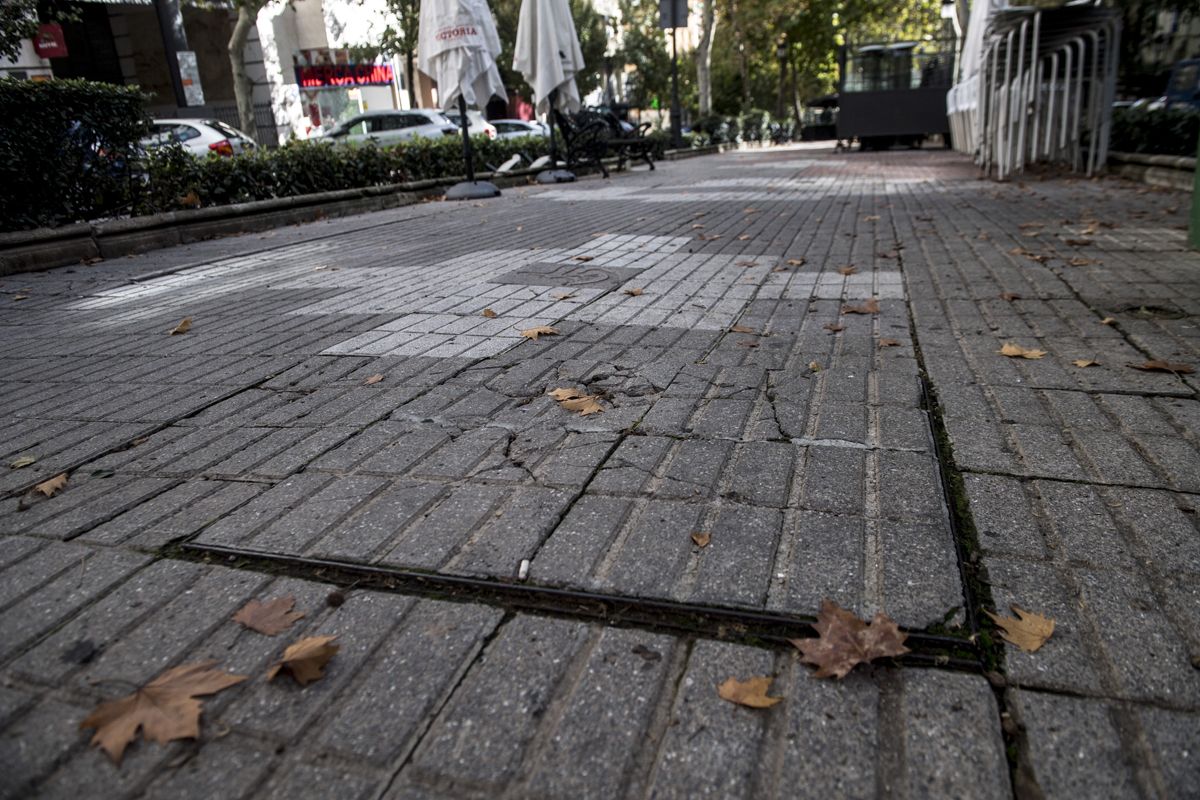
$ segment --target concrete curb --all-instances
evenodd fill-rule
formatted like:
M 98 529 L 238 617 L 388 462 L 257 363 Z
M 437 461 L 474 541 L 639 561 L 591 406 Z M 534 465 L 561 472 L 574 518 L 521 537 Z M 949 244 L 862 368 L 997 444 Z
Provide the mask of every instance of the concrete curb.
M 404 206 L 443 195 L 446 188 L 464 179 L 463 175 L 443 178 L 319 193 L 155 214 L 146 216 L 23 231 L 0 233 L 0 276 L 49 269 L 99 257 L 112 258 L 223 236 L 266 230 L 277 227 Z M 537 171 L 523 170 L 503 174 L 481 173 L 477 176 L 505 188 L 530 183 Z M 695 151 L 666 151 L 664 161 L 718 152 L 717 148 L 699 148 Z M 616 159 L 609 159 L 604 164 L 615 171 Z
M 1112 174 L 1149 185 L 1191 191 L 1193 187 L 1196 159 L 1182 156 L 1155 155 L 1114 152 L 1109 152 L 1108 163 Z

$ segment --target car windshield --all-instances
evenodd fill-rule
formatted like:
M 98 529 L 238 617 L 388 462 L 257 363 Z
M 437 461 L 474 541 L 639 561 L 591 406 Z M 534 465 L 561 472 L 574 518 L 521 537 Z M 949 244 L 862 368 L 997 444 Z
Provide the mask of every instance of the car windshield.
M 207 120 L 206 124 L 213 128 L 228 138 L 239 138 L 237 139 L 247 138 L 242 133 L 220 120 Z

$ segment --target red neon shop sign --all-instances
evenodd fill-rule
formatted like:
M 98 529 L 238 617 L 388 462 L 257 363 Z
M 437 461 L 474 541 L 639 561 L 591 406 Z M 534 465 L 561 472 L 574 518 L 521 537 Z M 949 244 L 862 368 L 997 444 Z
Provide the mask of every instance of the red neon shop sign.
M 393 83 L 393 71 L 391 65 L 357 64 L 323 64 L 325 65 L 295 66 L 297 81 L 301 87 L 313 89 L 329 87 L 348 87 L 374 85 L 387 85 Z

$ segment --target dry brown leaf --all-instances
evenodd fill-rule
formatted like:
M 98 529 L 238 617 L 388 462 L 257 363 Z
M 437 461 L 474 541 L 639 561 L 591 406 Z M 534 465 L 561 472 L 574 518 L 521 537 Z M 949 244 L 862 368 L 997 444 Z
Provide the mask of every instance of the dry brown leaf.
M 81 729 L 92 728 L 97 729 L 90 743 L 101 747 L 116 764 L 120 764 L 125 750 L 141 729 L 145 738 L 163 744 L 176 739 L 198 737 L 202 704 L 198 697 L 213 694 L 246 680 L 246 676 L 232 674 L 213 668 L 214 660 L 179 666 L 162 673 L 148 684 L 125 697 L 102 703 L 79 725 Z
M 736 704 L 752 708 L 769 708 L 782 701 L 783 697 L 772 697 L 767 694 L 773 679 L 771 676 L 755 676 L 743 682 L 733 677 L 726 679 L 718 688 L 718 694 L 723 699 Z
M 168 331 L 168 335 L 179 335 L 187 333 L 190 329 L 192 325 L 192 317 L 186 317 L 177 325 Z
M 754 340 L 746 339 L 740 339 L 742 340 L 737 340 L 736 345 L 741 347 L 750 349 L 757 348 L 760 346 L 758 341 Z
M 559 293 L 554 293 L 551 295 L 553 299 L 560 301 L 574 298 L 578 296 L 577 293 L 571 292 L 561 292 Z
M 1097 260 L 1079 256 L 1071 258 L 1068 262 L 1069 265 L 1078 267 L 1081 266 L 1085 266 L 1097 263 Z
M 1010 607 L 1018 618 L 1001 617 L 986 611 L 987 616 L 1002 629 L 1002 638 L 1026 652 L 1031 653 L 1036 652 L 1051 636 L 1055 627 L 1055 621 L 1040 614 L 1025 611 L 1014 605 Z
M 998 353 L 1011 358 L 1040 359 L 1047 355 L 1046 351 L 1038 349 L 1028 349 L 1014 343 L 1005 343 L 1002 348 Z
M 381 373 L 377 373 L 372 375 L 365 379 L 362 383 L 363 386 L 373 385 L 380 382 L 384 379 L 384 375 Z
M 704 241 L 713 241 L 722 238 L 722 235 L 718 234 L 714 234 L 708 235 L 701 234 L 698 238 Z
M 757 262 L 753 260 L 740 260 L 735 262 L 735 266 L 742 267 L 752 267 L 757 265 Z
M 641 296 L 644 292 L 643 288 L 635 287 L 624 289 L 624 294 L 631 296 Z
M 847 266 L 839 267 L 837 271 L 842 275 L 845 276 L 856 274 L 858 271 L 856 267 L 852 265 Z
M 708 546 L 711 540 L 711 532 L 697 532 L 691 534 L 692 541 L 700 548 L 704 548 Z
M 1081 239 L 1069 238 L 1064 240 L 1066 245 L 1080 247 L 1092 245 L 1092 241 L 1088 239 Z
M 485 308 L 482 312 L 482 316 L 489 319 L 497 317 L 497 312 L 490 308 Z
M 275 636 L 292 626 L 295 622 L 306 615 L 302 612 L 293 611 L 295 600 L 294 596 L 272 598 L 265 603 L 261 603 L 256 599 L 252 599 L 233 616 L 233 620 L 246 627 L 269 636 Z
M 1035 228 L 1041 228 L 1045 227 L 1045 224 L 1041 222 L 1026 222 L 1018 225 L 1018 228 L 1024 229 Z
M 759 210 L 753 207 L 748 207 L 742 210 L 744 214 L 748 214 L 759 213 Z
M 602 413 L 605 409 L 598 403 L 600 395 L 587 395 L 572 389 L 560 388 L 548 392 L 549 396 L 558 401 L 563 409 L 585 416 L 595 413 Z
M 1111 325 L 1117 322 L 1116 318 L 1112 317 L 1104 317 L 1100 322 L 1100 324 L 1105 325 Z
M 1101 365 L 1099 361 L 1088 359 L 1077 359 L 1072 361 L 1073 365 L 1080 368 L 1087 368 Z
M 23 456 L 15 459 L 8 464 L 11 469 L 20 469 L 31 465 L 38 460 L 36 456 Z
M 582 262 L 588 262 L 594 260 L 594 256 L 580 255 L 574 257 L 574 260 Z
M 863 221 L 877 221 L 881 218 L 879 215 L 867 215 L 863 217 Z
M 786 264 L 793 266 L 803 266 L 806 262 L 804 258 L 790 258 L 786 260 Z
M 267 672 L 267 681 L 273 680 L 282 671 L 287 671 L 302 687 L 323 677 L 323 670 L 328 661 L 339 651 L 339 646 L 332 643 L 337 637 L 333 636 L 305 637 L 286 648 L 280 661 L 272 665 Z
M 901 343 L 898 340 L 889 338 L 882 338 L 879 342 L 879 347 L 883 348 L 888 347 L 893 347 L 900 346 Z
M 814 372 L 820 371 L 822 368 L 820 364 L 815 361 L 811 361 L 808 365 L 808 369 Z
M 894 620 L 881 612 L 876 613 L 872 621 L 867 623 L 827 598 L 823 602 L 814 626 L 819 638 L 795 639 L 790 641 L 803 655 L 800 661 L 819 667 L 813 676 L 818 678 L 831 677 L 842 678 L 860 663 L 866 663 L 878 658 L 900 656 L 910 651 L 904 645 L 907 635 L 901 632 Z
M 1022 299 L 1022 296 L 1016 293 L 1010 292 L 1004 292 L 999 295 L 1000 298 L 1008 302 L 1011 302 Z
M 751 239 L 751 236 L 746 234 L 742 234 L 736 238 L 740 241 L 745 241 Z
M 42 494 L 47 497 L 51 497 L 58 493 L 66 486 L 68 479 L 68 474 L 64 472 L 36 485 L 34 491 Z
M 1170 362 L 1163 360 L 1151 360 L 1138 364 L 1127 364 L 1128 367 L 1143 371 L 1149 371 L 1166 372 L 1178 374 L 1190 374 L 1194 372 L 1194 368 L 1187 364 L 1174 362 Z
M 700 224 L 696 223 L 698 224 L 693 224 L 692 223 L 691 228 L 695 230 L 698 229 L 704 229 L 706 225 L 702 224 Z
M 11 299 L 15 302 L 23 300 L 28 299 L 29 295 L 25 294 L 14 294 Z
M 880 313 L 880 308 L 877 299 L 872 298 L 860 305 L 854 306 L 843 306 L 840 313 L 849 314 L 873 315 Z
M 559 331 L 555 328 L 551 326 L 536 326 L 536 327 L 519 331 L 522 336 L 537 342 L 539 336 L 545 335 L 547 336 L 554 335 L 559 335 Z
M 823 328 L 831 333 L 836 333 L 840 332 L 844 330 L 844 326 L 836 323 L 828 323 L 823 326 Z
M 733 333 L 752 334 L 758 333 L 755 329 L 744 325 L 738 324 L 733 326 L 728 330 Z

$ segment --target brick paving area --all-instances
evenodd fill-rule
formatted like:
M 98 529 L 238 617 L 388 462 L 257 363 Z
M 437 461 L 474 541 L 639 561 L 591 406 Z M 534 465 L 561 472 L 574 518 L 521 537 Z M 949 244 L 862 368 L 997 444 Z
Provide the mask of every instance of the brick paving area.
M 0 472 L 0 757 L 3 796 L 328 796 L 381 797 L 1006 796 L 1038 786 L 1045 796 L 1189 796 L 1200 783 L 1200 439 L 1199 382 L 1125 367 L 1152 358 L 1200 365 L 1198 259 L 1184 250 L 1185 197 L 1122 183 L 1061 178 L 1002 185 L 977 180 L 970 164 L 949 153 L 843 154 L 797 148 L 725 154 L 570 186 L 512 190 L 484 204 L 431 203 L 0 281 L 0 457 L 38 461 Z M 261 674 L 279 642 L 246 635 L 228 617 L 250 598 L 295 593 L 309 632 L 336 633 L 344 644 L 325 679 L 304 689 L 253 680 L 208 700 L 200 742 L 133 746 L 119 772 L 75 728 L 91 706 L 174 665 L 210 656 L 232 671 Z M 962 646 L 860 671 L 838 684 L 812 680 L 790 651 L 724 626 L 686 634 L 642 621 L 606 628 L 580 605 L 597 597 L 735 619 L 809 620 L 825 597 L 866 616 L 883 609 L 910 630 Z M 973 644 L 981 612 L 1013 603 L 1057 618 L 1056 636 L 1037 654 Z M 715 695 L 724 677 L 772 673 L 783 704 L 766 712 L 736 708 Z M 542 598 L 536 615 L 487 594 L 455 596 L 464 578 Z M 377 577 L 338 608 L 324 606 L 338 568 Z M 604 413 L 578 417 L 545 394 L 558 387 L 600 395 Z M 70 470 L 66 492 L 33 500 L 30 485 Z M 995 352 L 1008 341 L 1049 351 L 1042 360 L 1009 360 Z M 541 324 L 560 331 L 532 342 L 519 332 Z M 194 319 L 188 334 L 166 335 L 185 316 Z

